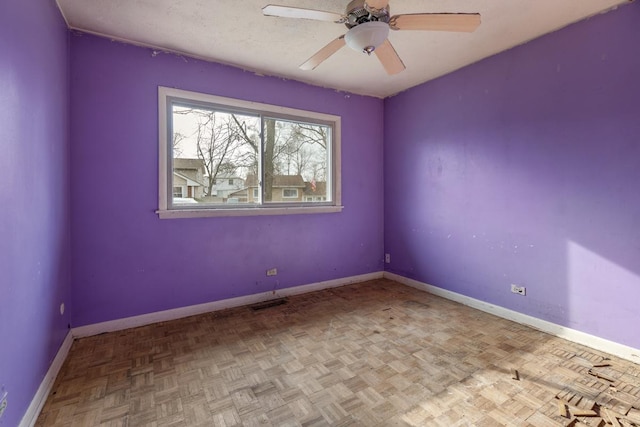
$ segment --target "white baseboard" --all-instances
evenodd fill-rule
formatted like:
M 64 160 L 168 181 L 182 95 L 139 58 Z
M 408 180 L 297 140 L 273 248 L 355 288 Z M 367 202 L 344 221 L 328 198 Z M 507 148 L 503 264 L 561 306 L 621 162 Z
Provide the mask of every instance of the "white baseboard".
M 415 280 L 390 272 L 384 272 L 384 277 L 400 283 L 462 304 L 497 316 L 512 321 L 529 326 L 558 337 L 608 353 L 635 363 L 640 363 L 640 350 L 576 330 L 492 304 Z
M 101 333 L 117 331 L 135 327 L 143 326 L 158 322 L 162 322 L 215 311 L 252 304 L 283 297 L 307 293 L 330 288 L 338 287 L 370 280 L 383 278 L 383 271 L 376 272 L 304 285 L 223 300 L 156 312 L 83 326 L 72 328 L 73 337 L 78 338 L 96 335 Z
M 32 427 L 34 426 L 41 411 L 52 388 L 56 378 L 68 354 L 74 339 L 71 331 L 69 331 L 48 370 L 39 387 L 30 404 L 19 425 L 21 427 Z

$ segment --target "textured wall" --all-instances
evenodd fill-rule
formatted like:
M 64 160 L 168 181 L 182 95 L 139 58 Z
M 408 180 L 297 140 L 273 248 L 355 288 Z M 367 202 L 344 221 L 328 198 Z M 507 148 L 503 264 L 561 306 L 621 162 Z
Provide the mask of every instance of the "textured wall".
M 126 45 L 87 35 L 72 36 L 71 85 L 72 142 L 71 161 L 73 284 L 74 303 L 73 325 L 77 326 L 151 312 L 382 270 L 383 235 L 382 122 L 383 102 L 378 99 L 350 95 L 271 77 L 262 77 L 234 68 L 166 54 L 154 55 L 151 50 Z M 158 162 L 157 85 L 334 114 L 342 116 L 343 212 L 334 214 L 161 220 L 157 218 Z M 266 278 L 265 270 L 272 267 L 278 267 L 278 276 Z
M 385 251 L 392 255 L 389 271 L 628 345 L 640 348 L 640 331 L 631 325 L 640 325 L 640 85 L 640 25 L 640 3 L 633 3 L 616 11 L 591 18 L 408 91 L 385 101 Z M 527 286 L 526 298 L 509 293 L 510 283 Z
M 68 43 L 67 32 L 54 1 L 23 0 L 19 2 L 4 2 L 0 8 L 0 147 L 0 281 L 0 388 L 5 387 L 8 392 L 8 407 L 0 424 L 7 426 L 18 425 L 67 332 L 70 306 L 68 152 Z M 63 317 L 59 312 L 59 305 L 66 302 L 67 311 Z

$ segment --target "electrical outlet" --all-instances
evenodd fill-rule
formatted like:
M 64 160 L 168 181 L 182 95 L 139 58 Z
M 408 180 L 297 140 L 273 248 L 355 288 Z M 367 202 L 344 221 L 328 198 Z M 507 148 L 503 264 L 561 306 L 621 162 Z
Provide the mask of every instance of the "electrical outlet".
M 7 400 L 8 392 L 5 391 L 0 394 L 0 421 L 6 409 L 8 404 Z
M 523 286 L 519 286 L 515 284 L 511 284 L 511 292 L 514 293 L 524 296 L 526 295 L 526 288 Z
M 267 269 L 266 274 L 268 276 L 276 276 L 277 274 L 277 268 Z
M 385 263 L 387 263 L 387 264 L 391 262 L 391 258 L 389 253 L 386 253 L 385 256 Z

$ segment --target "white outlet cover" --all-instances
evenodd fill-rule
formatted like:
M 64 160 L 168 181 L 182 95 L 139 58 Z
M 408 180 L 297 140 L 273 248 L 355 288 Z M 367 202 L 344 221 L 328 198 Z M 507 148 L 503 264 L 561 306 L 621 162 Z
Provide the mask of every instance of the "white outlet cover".
M 274 268 L 267 270 L 266 273 L 267 276 L 276 276 L 278 274 L 277 269 L 278 268 Z

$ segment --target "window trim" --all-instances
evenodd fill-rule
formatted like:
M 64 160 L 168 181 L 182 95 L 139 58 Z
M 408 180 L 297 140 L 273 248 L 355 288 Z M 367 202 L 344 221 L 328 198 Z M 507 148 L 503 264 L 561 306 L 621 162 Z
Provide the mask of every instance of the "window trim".
M 158 208 L 156 212 L 160 219 L 231 216 L 250 216 L 327 213 L 341 212 L 343 208 L 341 196 L 341 117 L 335 115 L 230 98 L 166 87 L 158 86 L 159 147 L 158 160 Z M 298 204 L 291 206 L 278 204 L 256 206 L 252 204 L 243 207 L 205 206 L 196 208 L 188 207 L 170 207 L 169 190 L 171 186 L 169 172 L 169 143 L 171 139 L 169 135 L 168 122 L 169 107 L 172 99 L 183 99 L 187 102 L 214 104 L 226 107 L 258 112 L 265 115 L 278 115 L 280 119 L 289 117 L 327 122 L 333 125 L 332 148 L 330 153 L 333 172 L 331 176 L 334 200 L 326 204 L 313 206 Z

